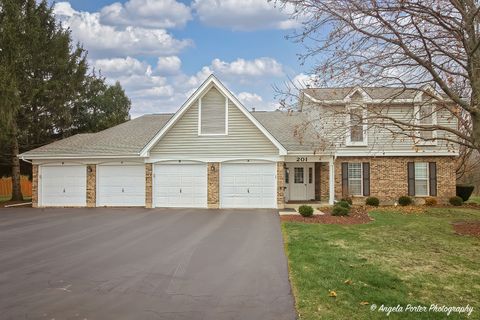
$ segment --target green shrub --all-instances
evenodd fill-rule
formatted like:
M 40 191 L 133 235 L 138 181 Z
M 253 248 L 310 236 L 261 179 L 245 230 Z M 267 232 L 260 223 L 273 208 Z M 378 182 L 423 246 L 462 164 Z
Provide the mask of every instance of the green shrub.
M 402 206 L 404 206 L 411 205 L 413 202 L 412 198 L 411 198 L 407 196 L 401 196 L 400 198 L 399 196 L 398 203 Z
M 454 206 L 461 206 L 463 204 L 463 200 L 462 198 L 458 196 L 454 196 L 449 199 L 449 203 Z
M 348 209 L 349 208 L 350 208 L 351 203 L 350 205 L 347 201 L 343 200 L 340 200 L 342 201 L 338 201 L 336 204 L 336 206 L 340 206 Z
M 298 208 L 298 212 L 304 217 L 311 217 L 313 215 L 314 209 L 310 206 L 307 205 L 303 205 Z
M 425 205 L 428 206 L 433 206 L 437 205 L 437 200 L 435 198 L 431 197 L 427 197 L 425 200 Z
M 353 203 L 352 198 L 348 197 L 344 198 L 343 198 L 339 201 L 344 201 L 348 203 L 349 205 L 353 205 Z
M 332 210 L 332 216 L 347 216 L 349 213 L 350 209 L 342 206 L 336 205 L 335 205 Z
M 368 197 L 365 202 L 367 204 L 365 205 L 375 206 L 379 206 L 380 201 L 379 200 L 377 197 Z
M 461 197 L 463 201 L 468 201 L 468 200 L 473 192 L 475 187 L 471 185 L 457 185 L 456 188 L 456 196 L 457 196 Z

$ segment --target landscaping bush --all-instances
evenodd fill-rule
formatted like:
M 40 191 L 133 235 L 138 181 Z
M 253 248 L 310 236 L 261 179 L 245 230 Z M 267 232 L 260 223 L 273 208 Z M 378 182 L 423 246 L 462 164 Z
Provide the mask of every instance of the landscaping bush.
M 378 198 L 376 197 L 368 197 L 366 200 L 366 205 L 375 206 L 379 206 L 379 202 L 380 203 Z
M 463 203 L 463 199 L 461 197 L 457 196 L 453 197 L 452 196 L 449 200 L 449 203 L 454 206 L 461 206 Z
M 303 205 L 298 208 L 298 212 L 304 217 L 311 217 L 313 215 L 314 209 L 310 206 L 307 205 Z
M 468 200 L 473 192 L 475 187 L 471 185 L 457 185 L 456 188 L 456 196 L 457 196 L 461 197 L 463 201 L 468 201 Z
M 431 197 L 427 197 L 426 199 L 425 197 L 425 205 L 428 206 L 433 206 L 437 205 L 437 200 L 435 198 Z
M 411 205 L 413 203 L 412 198 L 411 198 L 407 196 L 402 196 L 398 199 L 398 203 L 402 206 L 404 206 Z
M 350 209 L 342 206 L 336 205 L 335 205 L 332 210 L 332 216 L 347 216 L 349 213 Z
M 351 204 L 350 205 L 347 201 L 343 200 L 342 200 L 338 202 L 337 201 L 336 205 L 339 206 L 349 209 Z
M 344 201 L 348 203 L 349 205 L 353 205 L 353 203 L 352 198 L 348 197 L 344 198 L 343 198 L 339 201 Z

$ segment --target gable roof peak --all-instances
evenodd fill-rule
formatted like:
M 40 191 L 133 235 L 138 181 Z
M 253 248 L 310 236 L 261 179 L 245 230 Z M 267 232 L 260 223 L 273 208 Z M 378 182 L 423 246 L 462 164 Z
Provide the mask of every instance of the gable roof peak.
M 280 154 L 284 155 L 288 152 L 281 143 L 257 120 L 237 98 L 212 72 L 206 79 L 183 104 L 180 108 L 169 120 L 166 124 L 149 142 L 141 152 L 140 155 L 143 156 L 147 155 L 151 149 L 186 112 L 193 104 L 193 102 L 199 98 L 210 89 L 212 84 L 244 114 L 279 150 Z

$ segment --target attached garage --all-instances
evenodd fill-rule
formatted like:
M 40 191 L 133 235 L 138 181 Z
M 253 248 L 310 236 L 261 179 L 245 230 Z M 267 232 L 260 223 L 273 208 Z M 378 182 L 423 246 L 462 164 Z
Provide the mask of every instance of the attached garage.
M 69 207 L 86 206 L 86 165 L 43 165 L 39 167 L 39 198 L 40 206 L 56 207 Z
M 145 206 L 145 164 L 121 165 L 97 165 L 97 206 Z
M 220 180 L 220 206 L 223 208 L 276 208 L 276 163 L 221 163 Z
M 154 195 L 154 207 L 192 207 L 207 208 L 207 166 L 205 163 L 197 164 L 187 164 L 178 164 L 156 164 L 154 167 L 154 185 L 153 189 Z

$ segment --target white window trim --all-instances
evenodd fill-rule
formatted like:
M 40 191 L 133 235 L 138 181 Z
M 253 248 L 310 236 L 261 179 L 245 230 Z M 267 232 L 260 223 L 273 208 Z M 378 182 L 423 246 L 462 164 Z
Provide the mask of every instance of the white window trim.
M 368 146 L 368 124 L 366 119 L 367 119 L 368 114 L 366 108 L 366 106 L 362 104 L 363 105 L 347 105 L 346 109 L 347 113 L 346 120 L 347 131 L 346 136 L 346 146 Z M 365 119 L 365 123 L 363 125 L 363 136 L 364 138 L 362 142 L 352 142 L 351 139 L 351 121 L 350 110 L 352 109 L 356 109 L 358 108 L 362 109 L 362 113 L 363 113 L 362 117 Z
M 432 136 L 433 140 L 426 141 L 421 138 L 421 130 L 416 130 L 415 133 L 415 141 L 414 141 L 416 145 L 425 146 L 436 146 L 437 144 L 437 130 L 433 130 L 432 132 Z M 415 104 L 414 109 L 414 116 L 415 124 L 420 124 L 420 110 L 421 106 Z M 432 124 L 430 125 L 436 125 L 437 123 L 437 112 L 434 104 L 432 104 Z
M 416 165 L 422 163 L 422 164 L 426 164 L 426 175 L 427 187 L 426 194 L 422 195 L 417 194 L 417 190 L 415 187 L 415 197 L 429 197 L 430 195 L 430 176 L 429 163 L 427 162 L 414 162 L 414 172 L 416 169 Z M 417 179 L 416 174 L 415 176 L 414 183 L 416 183 Z
M 364 179 L 363 174 L 363 163 L 361 162 L 348 162 L 347 168 L 347 172 L 349 169 L 349 165 L 352 164 L 360 164 L 360 174 L 361 172 L 360 179 L 360 186 L 361 186 L 360 190 L 360 194 L 351 194 L 350 191 L 350 172 L 348 172 L 348 184 L 349 194 L 350 196 L 359 197 L 363 197 L 364 195 L 364 187 L 363 183 Z
M 201 96 L 198 100 L 198 136 L 226 136 L 229 134 L 228 129 L 229 125 L 228 120 L 228 97 L 222 94 L 224 96 L 225 100 L 225 129 L 224 133 L 202 133 L 202 129 L 201 131 L 202 126 L 201 122 L 202 116 L 201 118 L 202 112 L 201 113 L 202 106 L 202 98 Z M 208 89 L 207 92 L 209 91 Z

